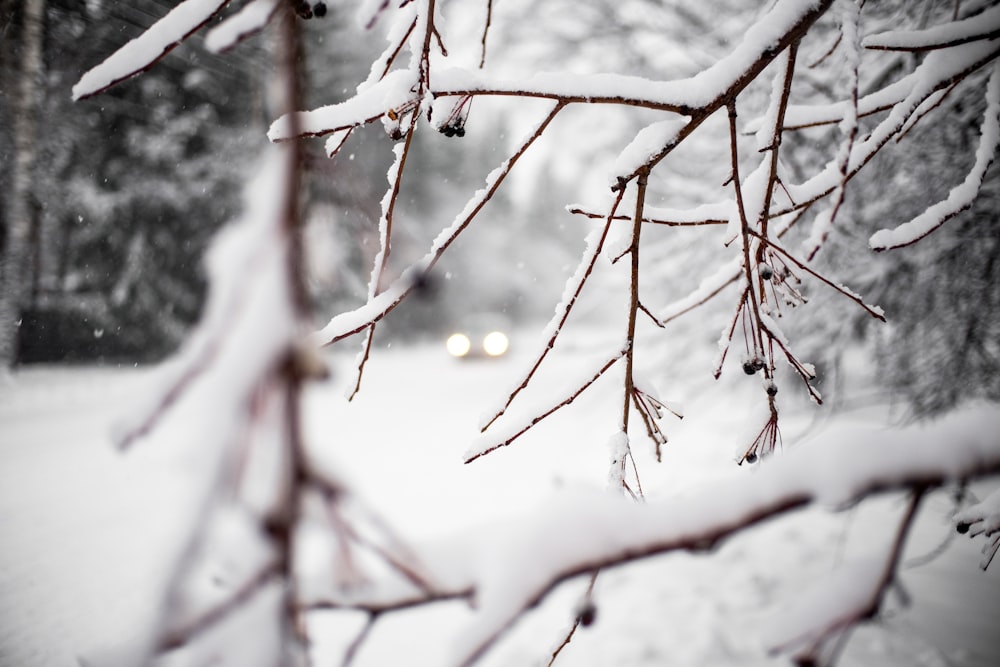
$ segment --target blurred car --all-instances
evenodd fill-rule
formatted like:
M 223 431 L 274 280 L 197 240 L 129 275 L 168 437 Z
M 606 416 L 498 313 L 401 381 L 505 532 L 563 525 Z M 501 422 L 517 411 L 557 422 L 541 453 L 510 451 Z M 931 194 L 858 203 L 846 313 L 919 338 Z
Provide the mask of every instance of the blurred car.
M 445 344 L 448 352 L 451 356 L 461 359 L 484 358 L 498 358 L 504 356 L 509 350 L 510 346 L 509 323 L 502 317 L 490 314 L 465 318 L 447 337 Z

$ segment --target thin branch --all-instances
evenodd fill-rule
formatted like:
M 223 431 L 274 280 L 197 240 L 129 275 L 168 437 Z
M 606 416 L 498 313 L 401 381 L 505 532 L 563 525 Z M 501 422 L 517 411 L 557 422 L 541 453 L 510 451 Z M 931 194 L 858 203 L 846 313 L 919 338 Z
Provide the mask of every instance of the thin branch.
M 858 607 L 849 609 L 835 618 L 829 620 L 825 627 L 810 629 L 809 641 L 816 651 L 825 642 L 858 623 L 875 617 L 882 607 L 885 596 L 896 580 L 899 571 L 902 554 L 922 500 L 929 487 L 915 484 L 911 491 L 909 501 L 901 519 L 894 538 L 879 576 L 865 601 Z M 772 653 L 783 653 L 803 641 L 804 637 L 798 636 L 770 649 Z
M 381 285 L 387 269 L 391 247 L 395 209 L 401 190 L 406 161 L 409 154 L 415 132 L 418 116 L 414 113 L 411 117 L 409 126 L 401 149 L 394 165 L 394 176 L 387 196 L 388 200 L 379 226 L 380 238 L 380 246 L 369 284 L 369 301 L 377 296 L 381 290 Z M 347 400 L 352 401 L 360 389 L 366 363 L 369 357 L 377 323 L 372 323 L 366 331 L 361 355 L 356 373 L 354 386 Z
M 812 62 L 811 62 L 806 66 L 812 69 L 818 67 L 835 53 L 837 48 L 841 42 L 843 35 L 838 33 L 836 37 L 832 42 L 830 46 L 822 55 Z
M 487 420 L 480 430 L 484 432 L 509 408 L 515 398 L 529 383 L 554 345 L 595 266 L 605 243 L 614 214 L 621 202 L 624 195 L 624 190 L 620 190 L 617 195 L 606 218 L 606 222 L 600 236 L 593 245 L 589 253 L 584 255 L 576 273 L 576 283 L 572 288 L 569 299 L 561 303 L 549 325 L 551 333 L 542 350 L 536 357 L 529 370 L 523 377 L 521 382 L 508 396 L 503 406 Z
M 479 65 L 480 70 L 484 67 L 487 53 L 487 38 L 489 30 L 491 26 L 493 6 L 493 0 L 486 0 L 487 7 L 487 11 L 481 39 L 481 55 Z
M 848 110 L 842 125 L 846 124 L 846 140 L 839 150 L 841 159 L 839 164 L 840 182 L 834 192 L 834 201 L 828 212 L 822 212 L 815 218 L 813 230 L 807 243 L 811 244 L 806 261 L 811 261 L 821 248 L 835 222 L 845 198 L 851 154 L 858 134 L 859 72 L 860 61 L 859 48 L 858 21 L 860 9 L 856 2 L 848 4 L 850 14 L 844 18 L 842 30 L 849 65 L 850 95 Z
M 564 407 L 569 405 L 627 353 L 627 348 L 620 351 L 607 361 L 580 386 L 575 391 L 555 405 L 545 410 L 533 418 L 525 425 L 516 431 L 513 435 L 505 436 L 502 440 L 470 454 L 465 457 L 464 462 L 469 463 L 490 453 L 508 445 L 532 428 L 536 424 Z
M 455 589 L 436 589 L 430 592 L 416 591 L 393 598 L 368 600 L 362 599 L 353 600 L 323 599 L 313 600 L 300 606 L 304 612 L 323 611 L 360 611 L 375 615 L 379 615 L 408 610 L 433 604 L 456 601 L 473 601 L 475 596 L 475 589 L 471 586 Z
M 178 626 L 168 630 L 160 637 L 156 648 L 157 652 L 164 652 L 176 649 L 187 644 L 194 639 L 215 627 L 222 621 L 229 617 L 269 584 L 281 580 L 281 568 L 279 563 L 275 561 L 268 564 L 248 579 L 228 597 L 219 604 L 208 609 Z
M 631 259 L 629 303 L 626 337 L 626 349 L 625 358 L 626 362 L 623 407 L 621 417 L 621 431 L 628 434 L 630 406 L 634 390 L 633 375 L 635 343 L 635 333 L 639 303 L 639 281 L 640 259 L 639 255 L 642 212 L 645 200 L 649 169 L 644 167 L 640 172 L 637 181 L 636 200 L 631 241 L 628 251 Z
M 347 647 L 340 663 L 341 667 L 350 667 L 364 642 L 370 634 L 374 627 L 379 615 L 378 613 L 369 613 L 365 624 Z
M 358 311 L 343 313 L 334 318 L 325 328 L 313 335 L 320 346 L 327 346 L 356 334 L 382 319 L 399 305 L 413 290 L 421 277 L 431 271 L 443 254 L 476 217 L 500 186 L 517 162 L 540 136 L 564 106 L 557 103 L 532 134 L 502 166 L 492 174 L 486 188 L 477 192 L 450 227 L 442 232 L 429 252 L 420 260 L 411 266 L 393 288 L 385 290 L 376 301 L 370 303 L 358 310 L 372 310 L 370 314 L 362 318 L 363 322 L 358 324 Z M 340 326 L 343 321 L 351 322 L 346 326 Z
M 641 221 L 645 224 L 654 224 L 675 227 L 694 227 L 703 226 L 724 225 L 728 224 L 728 220 L 720 218 L 708 218 L 700 220 L 686 221 L 671 220 L 647 217 L 643 217 Z M 575 206 L 567 209 L 570 214 L 580 215 L 590 219 L 607 219 L 606 214 L 588 211 L 580 207 Z M 630 221 L 632 218 L 626 215 L 614 215 L 611 220 L 618 221 Z
M 861 297 L 842 286 L 833 282 L 798 259 L 794 255 L 772 240 L 764 238 L 755 232 L 750 232 L 753 236 L 766 245 L 770 249 L 780 253 L 783 257 L 791 262 L 798 268 L 812 276 L 854 302 L 874 318 L 882 322 L 887 322 L 884 313 L 878 306 L 871 306 L 864 302 Z
M 599 571 L 595 570 L 591 575 L 587 589 L 584 595 L 583 609 L 575 616 L 573 623 L 566 635 L 559 645 L 555 648 L 546 667 L 552 667 L 562 651 L 571 641 L 576 631 L 581 624 L 589 625 L 593 622 L 593 618 L 587 618 L 584 615 L 589 607 L 591 617 L 593 612 L 592 594 Z
M 417 23 L 415 18 L 405 33 L 396 45 L 386 61 L 380 78 L 384 78 L 389 72 L 404 47 L 407 43 Z
M 739 161 L 737 144 L 736 111 L 735 102 L 728 105 L 728 114 L 730 134 L 730 153 L 732 173 L 732 179 L 741 225 L 743 264 L 743 270 L 749 292 L 747 299 L 750 304 L 753 317 L 751 325 L 751 331 L 755 354 L 763 355 L 764 347 L 761 329 L 761 319 L 758 303 L 758 299 L 754 291 L 753 269 L 750 256 L 750 226 L 747 217 L 742 192 L 742 187 L 739 172 Z

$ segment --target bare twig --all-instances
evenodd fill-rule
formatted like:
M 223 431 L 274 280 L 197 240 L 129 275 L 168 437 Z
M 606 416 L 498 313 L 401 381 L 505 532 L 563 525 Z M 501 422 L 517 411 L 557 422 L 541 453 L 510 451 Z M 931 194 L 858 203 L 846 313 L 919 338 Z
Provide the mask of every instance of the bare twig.
M 576 615 L 572 624 L 569 630 L 559 645 L 554 649 L 546 667 L 552 667 L 562 651 L 571 641 L 576 631 L 581 624 L 588 625 L 593 622 L 593 608 L 592 597 L 593 591 L 599 571 L 595 570 L 591 575 L 581 608 Z
M 808 656 L 815 653 L 828 641 L 858 623 L 875 617 L 882 607 L 885 596 L 896 580 L 899 571 L 902 554 L 922 500 L 929 488 L 918 484 L 912 488 L 908 502 L 880 573 L 865 601 L 858 607 L 846 610 L 844 614 L 829 621 L 825 627 L 811 629 L 809 642 L 812 648 L 803 656 Z M 773 654 L 785 652 L 802 642 L 802 637 L 797 637 L 771 649 Z
M 368 637 L 373 629 L 379 617 L 379 613 L 368 613 L 365 624 L 347 647 L 340 663 L 341 667 L 350 667 L 364 642 Z
M 324 346 L 329 345 L 356 334 L 382 319 L 399 305 L 413 290 L 417 282 L 416 278 L 425 275 L 432 270 L 442 255 L 477 216 L 482 209 L 495 193 L 518 161 L 542 134 L 564 105 L 556 104 L 532 134 L 501 167 L 494 175 L 486 188 L 477 192 L 467 204 L 461 215 L 439 237 L 430 251 L 419 261 L 403 272 L 402 284 L 392 291 L 392 298 L 376 303 L 372 313 L 363 323 L 341 328 L 336 326 L 339 318 L 335 318 L 327 327 L 333 329 L 331 335 L 322 330 L 316 334 L 320 344 Z M 356 321 L 355 313 L 343 313 L 343 317 L 352 322 Z
M 388 264 L 391 246 L 395 210 L 402 184 L 406 161 L 409 154 L 418 118 L 417 114 L 412 114 L 408 130 L 394 166 L 394 174 L 390 189 L 386 195 L 388 198 L 379 227 L 380 237 L 380 245 L 369 283 L 369 301 L 380 293 Z M 365 366 L 369 356 L 377 322 L 373 322 L 365 332 L 363 347 L 355 378 L 355 384 L 347 399 L 352 401 L 360 389 Z
M 507 436 L 485 448 L 471 454 L 465 458 L 465 463 L 469 463 L 502 447 L 507 446 L 524 434 L 536 424 L 564 407 L 569 405 L 618 361 L 627 354 L 627 348 L 618 352 L 608 360 L 579 387 L 571 394 L 556 404 L 532 418 L 528 423 L 519 429 L 512 435 Z
M 864 302 L 861 297 L 842 286 L 835 283 L 810 267 L 774 241 L 763 237 L 755 232 L 750 233 L 763 243 L 770 249 L 779 253 L 786 259 L 802 270 L 854 302 L 874 318 L 882 322 L 887 321 L 883 312 L 878 306 L 871 306 Z
M 528 384 L 554 345 L 597 262 L 610 229 L 611 221 L 624 195 L 624 191 L 619 191 L 609 213 L 606 217 L 607 221 L 599 237 L 589 253 L 584 255 L 577 273 L 578 278 L 570 293 L 570 298 L 560 305 L 550 325 L 551 333 L 542 350 L 537 356 L 529 370 L 523 377 L 521 382 L 508 396 L 503 406 L 486 421 L 480 431 L 485 431 L 501 416 L 505 413 L 515 398 Z
M 721 218 L 707 218 L 702 220 L 692 221 L 683 221 L 644 217 L 642 223 L 655 224 L 676 227 L 691 227 L 717 225 L 727 225 L 729 221 Z M 606 215 L 576 207 L 571 207 L 566 210 L 573 215 L 580 215 L 590 219 L 607 219 Z M 616 215 L 611 218 L 615 221 L 627 221 L 632 219 L 628 216 L 624 215 Z
M 246 581 L 221 603 L 208 609 L 180 625 L 166 630 L 160 638 L 156 650 L 160 652 L 167 652 L 185 645 L 218 625 L 218 623 L 227 618 L 245 604 L 255 595 L 272 582 L 280 580 L 281 571 L 278 562 L 271 562 L 250 577 Z
M 493 6 L 493 0 L 486 0 L 487 10 L 481 40 L 481 55 L 479 65 L 480 69 L 484 67 L 487 53 L 487 38 L 489 30 L 491 26 Z

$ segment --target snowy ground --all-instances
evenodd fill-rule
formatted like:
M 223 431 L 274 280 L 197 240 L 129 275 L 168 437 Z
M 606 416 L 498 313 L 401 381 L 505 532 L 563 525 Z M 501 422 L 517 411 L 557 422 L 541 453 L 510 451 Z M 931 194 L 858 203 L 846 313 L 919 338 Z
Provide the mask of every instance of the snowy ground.
M 163 451 L 142 450 L 123 458 L 110 448 L 111 426 L 140 394 L 147 372 L 140 370 L 33 368 L 17 374 L 0 393 L 0 667 L 42 667 L 78 664 L 78 658 L 106 655 L 133 640 L 156 611 L 169 559 L 182 532 L 178 520 L 190 511 L 186 466 Z M 308 395 L 308 431 L 313 441 L 323 442 L 342 474 L 405 535 L 418 540 L 529 509 L 566 489 L 603 486 L 607 477 L 607 440 L 614 430 L 614 387 L 605 382 L 510 447 L 466 466 L 460 459 L 476 434 L 479 415 L 511 381 L 525 358 L 517 352 L 503 362 L 454 362 L 436 345 L 382 349 L 372 360 L 361 395 L 350 405 L 343 398 L 354 350 L 332 356 L 335 379 Z M 598 622 L 576 635 L 559 665 L 742 665 L 785 664 L 766 655 L 760 641 L 772 616 L 809 583 L 827 577 L 840 563 L 890 538 L 902 506 L 895 496 L 838 514 L 815 509 L 774 522 L 727 543 L 712 555 L 674 554 L 602 573 L 596 588 Z M 893 602 L 887 619 L 854 632 L 842 665 L 1000 665 L 1000 566 L 981 573 L 977 544 L 956 536 L 940 558 L 904 572 L 910 607 Z M 663 393 L 685 403 L 686 420 L 666 424 L 671 440 L 661 465 L 645 451 L 638 456 L 644 489 L 651 497 L 674 492 L 731 469 L 736 443 L 728 433 L 746 427 L 747 412 L 726 384 L 706 389 L 704 383 Z M 440 664 L 470 611 L 457 602 L 383 618 L 358 657 L 357 665 Z M 569 582 L 523 621 L 485 660 L 490 667 L 543 664 L 569 622 L 586 582 Z M 951 503 L 943 492 L 928 501 L 906 556 L 910 560 L 932 550 L 946 535 Z M 329 614 L 316 650 L 326 658 L 351 638 L 361 620 L 347 614 Z M 543 395 L 580 361 L 572 354 L 554 360 L 536 388 Z M 882 409 L 872 408 L 826 420 L 824 429 L 849 421 L 885 419 Z M 790 418 L 785 425 L 786 441 L 811 436 L 810 417 Z

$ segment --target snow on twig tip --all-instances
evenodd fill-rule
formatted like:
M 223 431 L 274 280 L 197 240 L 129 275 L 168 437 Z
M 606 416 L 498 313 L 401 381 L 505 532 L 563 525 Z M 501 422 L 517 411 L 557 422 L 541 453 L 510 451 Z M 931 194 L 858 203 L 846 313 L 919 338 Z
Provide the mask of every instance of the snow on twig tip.
M 216 26 L 209 30 L 205 37 L 205 46 L 211 53 L 222 53 L 232 48 L 245 39 L 257 33 L 264 28 L 274 15 L 282 0 L 253 0 L 244 6 L 235 14 L 227 18 Z
M 669 146 L 676 144 L 691 119 L 687 115 L 677 118 L 672 118 L 654 123 L 640 130 L 632 140 L 620 153 L 613 164 L 609 176 L 609 186 L 616 189 L 622 186 L 622 181 L 628 179 L 655 156 Z
M 80 100 L 95 95 L 136 74 L 149 68 L 210 20 L 227 4 L 229 0 L 185 0 L 140 35 L 127 43 L 98 65 L 84 74 L 72 90 L 73 100 Z
M 359 92 L 353 97 L 341 103 L 325 106 L 309 111 L 300 111 L 282 116 L 272 123 L 267 134 L 269 140 L 275 142 L 292 139 L 296 136 L 319 136 L 365 124 L 381 117 L 391 111 L 412 104 L 415 94 L 413 90 L 417 81 L 417 74 L 410 70 L 396 70 L 386 75 L 383 79 Z M 293 127 L 298 134 L 293 135 Z

